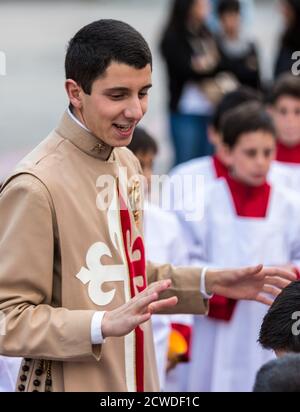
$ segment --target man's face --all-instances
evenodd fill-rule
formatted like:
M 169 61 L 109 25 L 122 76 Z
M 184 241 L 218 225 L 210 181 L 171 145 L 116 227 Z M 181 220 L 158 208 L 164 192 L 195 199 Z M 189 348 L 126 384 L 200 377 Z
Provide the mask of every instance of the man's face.
M 264 183 L 266 179 L 271 163 L 274 158 L 275 150 L 275 144 L 274 137 L 268 132 L 258 130 L 254 132 L 245 133 L 241 135 L 237 143 L 229 152 L 229 163 L 234 177 L 238 180 L 246 184 L 253 186 L 258 186 Z
M 281 96 L 277 101 L 272 111 L 273 116 L 275 124 L 277 130 L 278 140 L 287 146 L 292 147 L 300 143 L 300 99 L 290 96 Z
M 74 112 L 78 117 L 94 135 L 110 146 L 116 147 L 127 146 L 131 141 L 134 128 L 144 115 L 147 109 L 148 99 L 148 91 L 151 86 L 151 69 L 150 64 L 141 69 L 137 69 L 128 65 L 121 63 L 112 62 L 108 67 L 103 75 L 94 81 L 90 95 L 84 93 L 80 87 L 80 102 L 79 107 L 75 107 Z

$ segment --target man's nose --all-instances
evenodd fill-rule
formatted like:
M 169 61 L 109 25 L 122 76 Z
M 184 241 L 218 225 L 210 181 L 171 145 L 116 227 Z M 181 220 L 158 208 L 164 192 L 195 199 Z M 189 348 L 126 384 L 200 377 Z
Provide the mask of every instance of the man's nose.
M 126 108 L 124 113 L 126 118 L 133 119 L 137 121 L 138 121 L 143 117 L 144 113 L 141 101 L 139 101 L 141 100 L 137 98 L 131 100 L 130 103 L 127 108 Z

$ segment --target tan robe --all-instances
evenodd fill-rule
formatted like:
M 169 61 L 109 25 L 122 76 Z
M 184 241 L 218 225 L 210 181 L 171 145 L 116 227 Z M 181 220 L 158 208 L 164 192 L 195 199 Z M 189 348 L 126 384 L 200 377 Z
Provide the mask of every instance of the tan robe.
M 53 132 L 23 160 L 1 190 L 0 199 L 0 313 L 5 316 L 5 334 L 0 335 L 0 353 L 9 356 L 21 356 L 28 359 L 17 383 L 24 391 L 45 390 L 45 380 L 51 377 L 50 386 L 46 385 L 52 391 L 134 391 L 138 390 L 153 391 L 158 390 L 158 381 L 154 358 L 151 320 L 125 337 L 118 338 L 108 337 L 102 345 L 91 345 L 91 322 L 93 314 L 99 310 L 112 310 L 128 301 L 138 290 L 142 290 L 147 285 L 143 272 L 143 247 L 141 240 L 142 214 L 136 207 L 138 186 L 134 177 L 128 188 L 121 183 L 120 170 L 127 173 L 129 178 L 139 173 L 139 165 L 135 157 L 125 148 L 110 148 L 77 124 L 65 113 L 57 129 Z M 207 313 L 207 301 L 202 298 L 199 291 L 199 269 L 185 268 L 174 268 L 169 265 L 158 266 L 147 262 L 147 283 L 166 278 L 173 278 L 172 288 L 163 296 L 176 295 L 180 299 L 174 313 Z M 111 179 L 108 207 L 102 208 L 106 188 L 101 180 L 107 175 Z M 129 204 L 133 205 L 133 210 L 120 212 L 120 193 L 124 199 L 129 194 Z M 136 274 L 130 279 L 132 268 L 138 269 Z M 142 357 L 137 366 L 137 356 Z M 124 218 L 128 227 L 124 230 Z

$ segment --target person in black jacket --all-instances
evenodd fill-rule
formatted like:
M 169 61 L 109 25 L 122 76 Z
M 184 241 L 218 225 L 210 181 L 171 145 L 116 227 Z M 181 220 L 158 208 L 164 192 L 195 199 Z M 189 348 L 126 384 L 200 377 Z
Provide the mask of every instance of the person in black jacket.
M 279 52 L 276 61 L 274 71 L 275 77 L 285 72 L 291 72 L 292 67 L 295 62 L 292 57 L 293 53 L 296 51 L 300 51 L 300 0 L 282 0 L 282 10 L 285 20 L 286 27 L 281 39 Z
M 220 32 L 217 37 L 221 56 L 223 69 L 235 75 L 238 80 L 241 84 L 254 88 L 259 88 L 260 84 L 259 65 L 257 52 L 254 42 L 249 39 L 242 30 L 241 25 L 241 6 L 239 0 L 221 0 L 219 2 L 217 11 L 220 21 Z
M 209 0 L 174 0 L 169 19 L 161 39 L 160 49 L 166 63 L 169 86 L 169 103 L 171 130 L 172 137 L 175 148 L 176 164 L 186 161 L 192 158 L 212 153 L 212 147 L 208 142 L 206 129 L 210 116 L 213 111 L 213 104 L 207 95 L 207 91 L 215 76 L 220 70 L 220 54 L 214 37 L 205 24 L 206 19 L 209 13 Z M 200 88 L 204 83 L 207 87 Z

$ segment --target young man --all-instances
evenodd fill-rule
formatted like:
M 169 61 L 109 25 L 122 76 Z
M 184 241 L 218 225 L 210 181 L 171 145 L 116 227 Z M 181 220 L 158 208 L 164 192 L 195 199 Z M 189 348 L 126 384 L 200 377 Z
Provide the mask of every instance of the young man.
M 140 169 L 136 159 L 124 146 L 129 144 L 135 127 L 146 111 L 151 78 L 152 57 L 148 45 L 140 34 L 127 24 L 113 20 L 100 20 L 83 27 L 70 41 L 66 56 L 66 88 L 70 105 L 58 126 L 38 147 L 23 160 L 1 188 L 0 207 L 0 309 L 5 317 L 5 333 L 0 338 L 1 353 L 10 356 L 23 356 L 24 360 L 17 385 L 18 391 L 150 391 L 159 388 L 155 365 L 150 318 L 152 313 L 159 311 L 172 311 L 183 312 L 205 313 L 207 309 L 206 293 L 219 293 L 229 297 L 254 299 L 270 302 L 261 292 L 271 285 L 285 287 L 293 277 L 290 272 L 279 269 L 264 269 L 260 266 L 246 269 L 217 271 L 211 270 L 205 274 L 199 269 L 184 268 L 176 269 L 169 265 L 159 266 L 148 263 L 146 275 L 145 254 L 141 232 L 142 220 L 139 205 L 138 174 Z M 201 277 L 203 293 L 199 290 Z
M 189 229 L 190 255 L 192 264 L 216 267 L 226 265 L 235 267 L 252 262 L 263 261 L 265 265 L 280 265 L 286 267 L 300 266 L 300 244 L 299 240 L 300 222 L 299 212 L 300 198 L 298 194 L 283 187 L 267 183 L 266 179 L 275 151 L 275 132 L 271 119 L 262 106 L 256 103 L 246 103 L 228 113 L 224 118 L 223 129 L 224 142 L 227 146 L 230 165 L 227 177 L 219 179 L 208 188 L 206 195 L 203 220 L 197 224 L 185 224 Z M 190 370 L 189 391 L 252 391 L 255 375 L 260 366 L 270 358 L 272 354 L 260 348 L 256 341 L 262 319 L 267 307 L 255 302 L 236 301 L 215 295 L 211 300 L 210 305 L 209 318 L 196 317 L 193 331 L 192 360 Z
M 298 191 L 300 190 L 300 81 L 299 77 L 288 74 L 282 74 L 275 83 L 274 87 L 271 94 L 271 112 L 275 123 L 277 134 L 277 153 L 276 158 L 277 167 L 286 172 L 287 176 L 284 183 Z
M 278 357 L 293 352 L 300 353 L 300 281 L 292 282 L 286 289 L 284 289 L 277 297 L 268 311 L 264 318 L 260 329 L 259 338 L 259 342 L 263 348 L 273 350 Z

